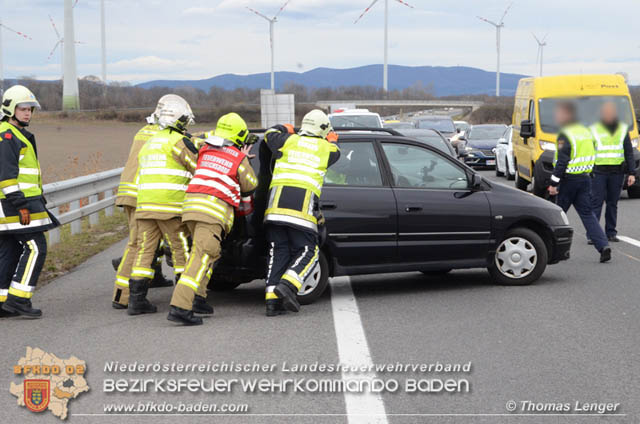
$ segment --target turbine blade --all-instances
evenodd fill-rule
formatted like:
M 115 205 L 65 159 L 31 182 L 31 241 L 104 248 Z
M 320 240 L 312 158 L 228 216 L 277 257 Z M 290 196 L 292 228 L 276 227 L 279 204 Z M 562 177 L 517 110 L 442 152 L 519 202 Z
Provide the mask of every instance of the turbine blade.
M 355 25 L 365 14 L 369 12 L 369 10 L 379 1 L 377 0 L 373 0 L 373 1 L 361 14 L 354 22 Z
M 539 46 L 541 43 L 541 42 L 536 35 L 532 32 L 532 35 L 538 44 Z
M 61 39 L 60 33 L 59 32 L 55 24 L 55 23 L 52 18 L 50 14 L 49 17 L 52 26 L 58 39 Z
M 53 55 L 58 47 L 62 42 L 60 39 L 54 46 L 49 55 L 47 58 L 47 61 L 50 60 Z
M 485 18 L 478 16 L 476 17 L 479 19 L 485 22 L 497 27 L 499 25 L 494 22 Z
M 292 0 L 290 0 L 285 1 L 285 2 L 274 16 L 273 19 L 275 20 L 281 13 L 290 2 Z
M 546 40 L 549 34 L 548 31 L 543 38 L 542 40 L 543 41 L 541 42 L 546 44 Z
M 247 9 L 259 16 L 267 20 L 267 21 L 271 21 L 272 20 L 263 14 L 247 6 L 246 7 Z
M 511 2 L 507 7 L 504 12 L 500 20 L 500 24 L 502 24 L 504 19 L 512 6 L 513 6 L 513 2 Z
M 31 40 L 33 39 L 29 36 L 19 31 L 17 31 L 5 25 L 0 23 L 0 26 L 26 39 Z
M 72 8 L 76 8 L 74 7 L 78 4 L 78 0 L 75 0 L 74 4 L 73 4 Z
M 405 6 L 410 8 L 415 9 L 415 7 L 408 3 L 402 0 L 394 0 L 397 2 Z

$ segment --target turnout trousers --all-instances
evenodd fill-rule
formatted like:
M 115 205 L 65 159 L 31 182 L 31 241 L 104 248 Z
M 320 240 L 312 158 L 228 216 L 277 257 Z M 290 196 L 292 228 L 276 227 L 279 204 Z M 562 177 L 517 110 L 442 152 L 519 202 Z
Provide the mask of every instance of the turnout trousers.
M 195 221 L 188 221 L 187 224 L 193 239 L 193 243 L 190 256 L 184 273 L 182 273 L 174 290 L 171 301 L 171 305 L 187 310 L 192 310 L 193 301 L 196 295 L 206 298 L 208 281 L 211 277 L 214 263 L 221 257 L 221 243 L 224 236 L 223 228 L 221 224 L 214 224 Z
M 605 232 L 608 237 L 612 237 L 617 235 L 617 207 L 625 177 L 624 173 L 602 173 L 594 172 L 592 186 L 593 208 L 596 217 L 599 221 L 602 213 L 603 203 L 606 203 L 605 220 Z
M 277 295 L 273 291 L 275 287 L 281 280 L 285 280 L 300 290 L 305 280 L 312 272 L 318 263 L 319 250 L 318 243 L 318 237 L 316 233 L 293 228 L 285 225 L 269 224 L 267 228 L 267 239 L 269 251 L 269 258 L 266 285 L 266 300 L 278 299 Z
M 561 207 L 566 213 L 573 204 L 584 226 L 589 240 L 593 241 L 595 247 L 600 253 L 608 244 L 608 240 L 593 211 L 593 204 L 591 196 L 591 178 L 586 176 L 583 178 L 563 179 L 559 186 L 559 193 L 557 197 L 557 205 Z
M 47 246 L 44 232 L 30 233 L 0 234 L 0 304 L 5 302 L 9 296 L 24 299 L 31 299 L 46 258 Z
M 155 272 L 152 266 L 155 260 L 157 247 L 163 237 L 171 250 L 174 272 L 177 275 L 183 273 L 189 256 L 188 233 L 188 229 L 182 222 L 180 217 L 175 217 L 166 220 L 146 219 L 135 219 L 136 242 L 132 249 L 128 254 L 132 256 L 133 263 L 131 270 L 131 279 L 153 279 Z

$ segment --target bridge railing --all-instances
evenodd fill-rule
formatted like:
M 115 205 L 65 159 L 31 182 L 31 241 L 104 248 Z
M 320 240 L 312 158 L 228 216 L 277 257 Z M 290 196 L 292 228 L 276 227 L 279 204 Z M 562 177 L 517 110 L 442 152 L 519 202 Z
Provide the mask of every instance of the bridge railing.
M 105 216 L 112 216 L 115 203 L 115 190 L 117 189 L 123 168 L 118 168 L 102 172 L 53 183 L 44 185 L 43 190 L 49 210 L 55 215 L 62 224 L 70 224 L 71 234 L 76 234 L 82 231 L 82 218 L 89 216 L 89 225 L 98 225 L 100 211 L 105 210 Z M 60 228 L 49 231 L 49 244 L 53 245 L 60 241 Z

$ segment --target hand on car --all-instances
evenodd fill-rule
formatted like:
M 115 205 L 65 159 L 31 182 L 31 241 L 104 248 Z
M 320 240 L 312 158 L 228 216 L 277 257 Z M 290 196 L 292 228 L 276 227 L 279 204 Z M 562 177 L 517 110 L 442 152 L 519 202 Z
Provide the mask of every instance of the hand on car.
M 558 195 L 558 188 L 553 186 L 549 186 L 548 189 L 548 191 L 551 196 L 555 196 Z
M 20 218 L 20 223 L 25 226 L 29 225 L 31 221 L 30 213 L 28 209 L 21 209 L 19 210 Z
M 628 178 L 628 186 L 632 186 L 634 185 L 636 181 L 636 177 L 633 175 L 629 175 Z
M 251 159 L 255 157 L 255 155 L 250 153 L 252 148 L 252 145 L 246 145 L 241 148 L 241 152 L 246 155 L 249 159 Z

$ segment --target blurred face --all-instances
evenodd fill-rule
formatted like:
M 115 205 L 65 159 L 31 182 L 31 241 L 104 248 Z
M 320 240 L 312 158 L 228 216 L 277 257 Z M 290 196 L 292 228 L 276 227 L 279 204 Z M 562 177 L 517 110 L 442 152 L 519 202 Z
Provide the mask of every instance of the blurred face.
M 25 123 L 29 123 L 31 119 L 33 113 L 32 111 L 32 107 L 28 106 L 22 106 L 18 105 L 15 110 L 15 120 L 21 122 Z
M 615 103 L 611 102 L 608 102 L 602 105 L 601 112 L 601 119 L 603 123 L 609 124 L 617 122 L 618 116 L 617 107 Z
M 560 104 L 555 107 L 555 118 L 557 125 L 561 127 L 573 121 L 573 113 L 566 105 Z

